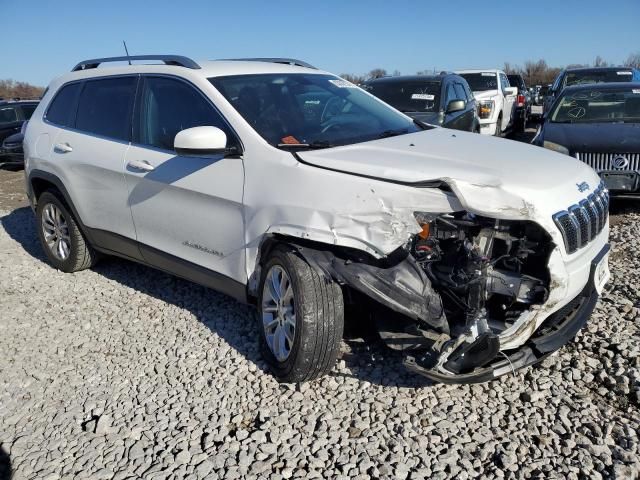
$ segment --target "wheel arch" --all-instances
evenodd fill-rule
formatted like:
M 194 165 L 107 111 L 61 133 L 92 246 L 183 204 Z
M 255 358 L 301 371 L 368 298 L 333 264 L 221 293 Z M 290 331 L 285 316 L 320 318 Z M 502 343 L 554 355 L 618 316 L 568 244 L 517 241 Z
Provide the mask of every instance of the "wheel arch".
M 32 207 L 35 211 L 37 207 L 38 198 L 46 191 L 51 190 L 57 192 L 59 198 L 70 210 L 80 229 L 92 245 L 94 243 L 89 230 L 84 224 L 74 204 L 68 191 L 65 187 L 61 179 L 52 173 L 40 170 L 34 170 L 29 173 L 27 183 L 28 195 L 30 199 Z

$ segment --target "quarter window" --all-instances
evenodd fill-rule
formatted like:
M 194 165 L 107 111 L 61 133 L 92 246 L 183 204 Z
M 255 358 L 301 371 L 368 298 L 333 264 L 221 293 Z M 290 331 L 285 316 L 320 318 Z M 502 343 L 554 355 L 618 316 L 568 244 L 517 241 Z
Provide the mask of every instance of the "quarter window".
M 124 141 L 129 141 L 131 126 L 131 117 L 137 77 L 130 76 L 87 81 L 84 86 L 80 98 L 76 122 L 76 128 L 89 133 Z
M 45 117 L 48 121 L 57 125 L 65 127 L 73 127 L 75 122 L 75 115 L 77 107 L 77 100 L 82 84 L 80 83 L 72 83 L 62 87 L 56 95 L 49 106 Z
M 184 82 L 169 78 L 161 77 L 148 77 L 144 81 L 136 127 L 135 142 L 142 145 L 155 147 L 166 150 L 174 150 L 174 139 L 177 133 L 185 129 L 200 126 L 213 126 L 222 129 L 226 134 L 229 147 L 234 146 L 234 136 L 223 118 L 212 105 L 208 103 L 204 96 Z

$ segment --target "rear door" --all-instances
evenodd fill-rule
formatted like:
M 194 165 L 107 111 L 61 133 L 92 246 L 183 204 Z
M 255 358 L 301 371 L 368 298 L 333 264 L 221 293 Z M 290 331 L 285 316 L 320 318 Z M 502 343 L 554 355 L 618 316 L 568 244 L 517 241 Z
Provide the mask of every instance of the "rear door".
M 135 224 L 141 251 L 146 261 L 161 268 L 180 274 L 187 268 L 191 273 L 200 266 L 245 284 L 246 280 L 244 245 L 243 197 L 244 169 L 242 158 L 220 155 L 214 158 L 196 158 L 177 155 L 174 150 L 174 138 L 179 131 L 196 126 L 216 126 L 227 133 L 227 146 L 240 145 L 238 137 L 208 98 L 197 87 L 177 77 L 148 75 L 143 77 L 138 96 L 134 121 L 134 141 L 127 155 L 124 171 L 128 188 L 128 201 Z M 223 284 L 214 287 L 225 292 Z
M 138 76 L 131 75 L 87 80 L 70 85 L 73 91 L 67 90 L 64 95 L 74 99 L 77 94 L 77 111 L 66 110 L 58 122 L 51 111 L 58 102 L 54 99 L 44 119 L 57 127 L 50 159 L 51 167 L 62 180 L 70 195 L 83 223 L 94 231 L 91 237 L 101 246 L 117 250 L 123 250 L 120 237 L 135 240 L 135 232 L 127 199 L 126 183 L 122 172 L 126 152 L 129 146 L 131 131 L 131 120 Z M 134 257 L 138 256 L 134 250 L 121 252 Z

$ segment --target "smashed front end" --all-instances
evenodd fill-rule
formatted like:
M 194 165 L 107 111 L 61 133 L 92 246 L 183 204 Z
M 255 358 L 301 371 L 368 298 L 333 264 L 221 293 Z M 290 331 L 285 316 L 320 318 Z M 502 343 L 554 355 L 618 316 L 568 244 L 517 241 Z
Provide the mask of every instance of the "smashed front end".
M 574 337 L 594 308 L 597 296 L 591 287 L 558 308 L 557 301 L 551 301 L 551 291 L 561 287 L 549 268 L 552 253 L 558 251 L 549 234 L 534 221 L 500 220 L 463 212 L 444 214 L 414 213 L 422 229 L 408 243 L 385 258 L 377 260 L 361 254 L 340 254 L 301 247 L 300 252 L 311 264 L 350 289 L 357 291 L 375 301 L 372 316 L 382 339 L 390 348 L 405 352 L 407 367 L 434 380 L 449 383 L 468 383 L 486 381 L 524 366 L 536 363 Z

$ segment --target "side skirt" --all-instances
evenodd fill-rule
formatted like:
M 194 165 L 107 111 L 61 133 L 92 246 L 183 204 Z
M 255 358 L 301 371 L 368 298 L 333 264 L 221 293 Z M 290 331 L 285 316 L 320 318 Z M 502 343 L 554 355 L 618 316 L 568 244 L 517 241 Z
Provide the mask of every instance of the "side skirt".
M 246 285 L 222 274 L 203 267 L 123 236 L 102 230 L 85 227 L 94 241 L 92 245 L 95 249 L 104 254 L 116 256 L 142 264 L 165 272 L 212 289 L 230 296 L 243 303 L 248 303 Z

